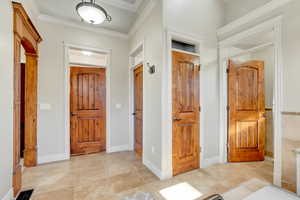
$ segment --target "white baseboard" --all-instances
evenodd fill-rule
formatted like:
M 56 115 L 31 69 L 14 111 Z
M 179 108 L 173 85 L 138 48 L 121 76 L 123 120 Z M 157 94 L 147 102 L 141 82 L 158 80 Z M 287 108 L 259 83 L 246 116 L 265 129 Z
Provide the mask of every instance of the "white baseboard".
M 13 200 L 14 199 L 13 194 L 13 188 L 11 188 L 1 200 Z
M 54 162 L 66 160 L 69 160 L 69 157 L 65 154 L 54 154 L 52 155 L 38 156 L 38 164 L 42 164 Z
M 220 159 L 219 156 L 217 156 L 213 157 L 204 159 L 204 162 L 201 166 L 201 168 L 206 168 L 213 165 L 220 163 Z
M 273 163 L 274 159 L 274 158 L 267 156 L 265 156 L 265 160 L 270 161 L 272 161 Z
M 160 170 L 151 162 L 149 160 L 143 159 L 143 164 L 152 172 L 161 180 L 167 179 L 163 176 L 163 175 L 161 171 L 162 170 Z
M 114 146 L 110 147 L 107 151 L 107 153 L 120 152 L 125 151 L 129 151 L 130 149 L 130 145 L 126 144 L 127 145 Z

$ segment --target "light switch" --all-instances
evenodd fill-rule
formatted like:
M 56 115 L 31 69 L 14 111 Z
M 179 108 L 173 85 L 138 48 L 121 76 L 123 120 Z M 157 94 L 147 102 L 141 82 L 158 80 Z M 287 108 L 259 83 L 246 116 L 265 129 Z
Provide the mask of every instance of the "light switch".
M 51 104 L 40 104 L 40 110 L 51 110 L 52 106 L 51 108 Z
M 117 104 L 115 105 L 116 109 L 121 109 L 122 107 L 122 105 L 121 104 Z

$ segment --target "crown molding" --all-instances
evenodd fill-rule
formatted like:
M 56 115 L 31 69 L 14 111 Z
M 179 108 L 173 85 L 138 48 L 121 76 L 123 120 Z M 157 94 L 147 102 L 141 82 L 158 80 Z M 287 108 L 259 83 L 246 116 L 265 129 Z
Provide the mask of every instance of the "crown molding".
M 279 8 L 292 1 L 294 0 L 273 0 L 268 3 L 254 10 L 240 18 L 222 27 L 223 28 L 218 29 L 217 34 L 219 37 L 227 34 L 242 26 L 264 16 L 269 13 Z
M 156 4 L 156 1 L 154 0 L 147 0 L 148 2 L 146 6 L 145 6 L 141 12 L 141 13 L 136 20 L 133 25 L 129 32 L 129 37 L 133 35 L 143 24 L 144 22 L 150 14 L 151 12 L 154 8 Z
M 133 4 L 127 3 L 121 0 L 97 0 L 101 3 L 103 3 L 113 6 L 123 9 L 133 12 L 137 12 L 138 9 L 142 2 L 142 0 L 135 0 L 137 1 Z
M 58 24 L 66 26 L 75 28 L 86 31 L 102 34 L 107 36 L 120 38 L 123 39 L 127 39 L 129 38 L 128 34 L 126 34 L 119 32 L 110 30 L 103 28 L 97 27 L 99 28 L 93 27 L 89 27 L 83 26 L 75 22 L 73 22 L 65 20 L 51 16 L 42 14 L 43 15 L 39 15 L 38 19 L 42 21 L 51 23 Z

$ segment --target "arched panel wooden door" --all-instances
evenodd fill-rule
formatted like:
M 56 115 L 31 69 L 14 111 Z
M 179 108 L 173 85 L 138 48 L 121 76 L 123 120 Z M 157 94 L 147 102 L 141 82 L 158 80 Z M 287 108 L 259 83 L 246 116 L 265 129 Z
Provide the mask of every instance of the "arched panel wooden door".
M 18 194 L 21 188 L 22 182 L 22 172 L 20 162 L 20 144 L 21 104 L 21 66 L 20 59 L 21 45 L 25 50 L 26 60 L 25 69 L 25 112 L 25 139 L 24 160 L 24 164 L 26 167 L 37 166 L 37 98 L 38 68 L 38 44 L 43 40 L 33 25 L 29 17 L 20 3 L 12 2 L 14 16 L 14 59 L 14 120 L 13 143 L 14 152 L 13 161 L 13 179 L 14 197 Z
M 229 107 L 228 116 L 229 121 L 228 134 L 228 162 L 237 162 L 260 161 L 264 160 L 265 134 L 265 104 L 264 81 L 264 62 L 260 61 L 252 61 L 240 64 L 236 64 L 229 60 L 228 73 L 228 103 Z
M 173 83 L 172 82 L 173 88 L 173 109 L 172 113 L 173 117 L 173 175 L 175 175 L 199 168 L 199 155 L 200 143 L 199 138 L 200 130 L 199 132 L 200 104 L 199 96 L 200 88 L 199 76 L 200 67 L 199 63 L 200 61 L 199 57 L 192 55 L 179 52 L 173 51 L 172 75 Z
M 71 85 L 70 100 L 70 111 L 71 127 L 70 131 L 71 135 L 71 155 L 78 155 L 96 153 L 106 150 L 106 68 L 74 67 L 71 68 L 71 76 L 70 81 Z

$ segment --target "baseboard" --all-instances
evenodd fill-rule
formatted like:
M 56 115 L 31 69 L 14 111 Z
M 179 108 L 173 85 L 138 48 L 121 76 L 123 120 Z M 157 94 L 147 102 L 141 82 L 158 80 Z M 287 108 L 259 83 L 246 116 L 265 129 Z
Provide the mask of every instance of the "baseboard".
M 70 159 L 69 158 L 66 154 L 52 154 L 54 155 L 50 155 L 40 156 L 38 158 L 38 164 L 42 164 L 54 162 L 66 160 Z
M 216 157 L 212 157 L 210 158 L 204 159 L 204 163 L 200 166 L 202 166 L 202 168 L 206 168 L 213 165 L 220 163 L 220 159 L 219 156 L 214 156 Z
M 152 172 L 161 180 L 164 180 L 165 178 L 162 173 L 161 170 L 160 170 L 151 162 L 149 160 L 143 159 L 143 164 Z
M 13 188 L 11 188 L 1 200 L 13 200 L 14 199 L 13 194 Z
M 115 146 L 111 147 L 107 150 L 107 153 L 120 152 L 125 151 L 129 151 L 130 149 L 130 145 L 126 144 L 126 145 Z
M 269 156 L 265 156 L 265 160 L 270 161 L 272 161 L 273 163 L 274 160 L 275 159 Z

